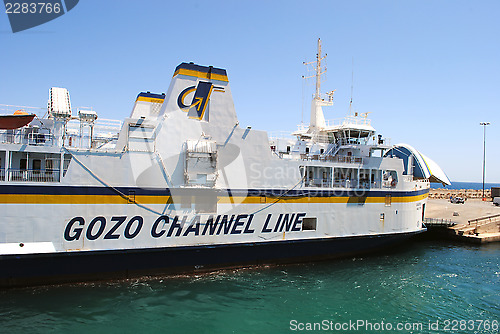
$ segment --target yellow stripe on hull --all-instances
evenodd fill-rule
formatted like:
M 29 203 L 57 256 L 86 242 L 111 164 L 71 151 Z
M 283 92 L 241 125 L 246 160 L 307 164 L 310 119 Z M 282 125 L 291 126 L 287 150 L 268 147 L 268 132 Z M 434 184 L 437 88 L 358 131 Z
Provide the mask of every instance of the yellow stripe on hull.
M 139 204 L 161 204 L 172 203 L 171 196 L 135 196 L 135 198 L 128 198 L 117 195 L 49 195 L 27 194 L 5 194 L 0 196 L 0 204 L 127 204 L 135 202 Z M 284 203 L 363 203 L 384 203 L 387 197 L 309 197 L 281 198 L 267 197 L 264 202 L 261 196 L 253 196 L 245 197 L 241 196 L 229 197 L 218 197 L 218 203 L 223 204 L 232 204 L 236 203 L 247 204 L 270 204 L 275 202 Z M 424 194 L 413 196 L 395 196 L 391 198 L 391 203 L 399 203 L 416 202 L 427 198 L 429 194 Z
M 367 197 L 366 198 L 360 197 L 310 197 L 282 198 L 278 199 L 278 198 L 267 197 L 265 203 L 262 202 L 262 197 L 221 197 L 218 199 L 218 203 L 225 204 L 239 203 L 246 204 L 269 204 L 277 201 L 280 203 L 351 203 L 385 203 L 387 197 Z M 402 197 L 395 196 L 391 198 L 391 203 L 397 203 L 416 202 L 424 199 L 428 197 L 428 194 L 421 194 L 423 195 L 411 196 L 400 196 Z

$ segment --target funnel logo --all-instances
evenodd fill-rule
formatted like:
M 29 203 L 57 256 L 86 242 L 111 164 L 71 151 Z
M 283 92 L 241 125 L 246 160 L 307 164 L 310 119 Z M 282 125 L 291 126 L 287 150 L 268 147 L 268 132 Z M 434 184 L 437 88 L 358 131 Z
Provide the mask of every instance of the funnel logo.
M 5 7 L 13 33 L 25 30 L 43 24 L 63 15 L 72 9 L 78 4 L 79 0 L 4 0 Z
M 188 113 L 188 117 L 194 119 L 200 120 L 204 120 L 208 121 L 208 114 L 206 111 L 211 94 L 214 89 L 214 87 L 216 91 L 223 91 L 223 87 L 216 87 L 212 83 L 208 82 L 200 81 L 197 86 L 192 86 L 188 87 L 181 92 L 178 97 L 177 102 L 180 109 Z M 188 95 L 189 95 L 194 92 L 191 102 L 188 106 L 185 100 L 189 100 Z

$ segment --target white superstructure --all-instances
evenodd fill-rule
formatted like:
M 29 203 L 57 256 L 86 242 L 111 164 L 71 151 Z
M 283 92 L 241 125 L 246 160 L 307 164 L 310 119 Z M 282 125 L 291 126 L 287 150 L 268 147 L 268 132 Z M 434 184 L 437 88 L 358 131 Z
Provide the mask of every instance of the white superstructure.
M 13 130 L 0 130 L 0 204 L 3 214 L 0 232 L 0 286 L 8 286 L 198 270 L 232 266 L 297 261 L 337 256 L 370 250 L 421 232 L 429 181 L 449 182 L 437 165 L 408 145 L 390 146 L 386 139 L 377 136 L 366 115 L 352 114 L 338 122 L 326 122 L 321 107 L 333 104 L 333 91 L 324 98 L 320 97 L 321 45 L 319 39 L 316 66 L 317 86 L 311 109 L 311 123 L 294 132 L 293 139 L 269 138 L 265 131 L 239 127 L 226 70 L 183 62 L 176 68 L 167 94 L 139 93 L 129 118 L 121 122 L 102 120 L 92 109 L 81 109 L 73 116 L 68 92 L 61 88 L 51 88 L 48 118 L 33 120 L 29 125 Z

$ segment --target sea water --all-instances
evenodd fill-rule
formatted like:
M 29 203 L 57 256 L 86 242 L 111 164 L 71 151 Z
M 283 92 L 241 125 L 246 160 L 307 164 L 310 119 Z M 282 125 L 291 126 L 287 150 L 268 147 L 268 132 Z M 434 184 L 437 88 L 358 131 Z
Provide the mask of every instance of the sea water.
M 482 183 L 474 182 L 452 182 L 451 185 L 443 186 L 442 184 L 438 183 L 431 183 L 431 188 L 436 189 L 442 188 L 449 189 L 458 189 L 456 190 L 465 189 L 470 189 L 479 190 L 483 187 Z M 485 189 L 490 189 L 493 187 L 500 187 L 500 183 L 485 183 Z
M 277 333 L 300 333 L 322 332 L 345 333 L 499 333 L 498 322 L 500 318 L 500 243 L 477 246 L 425 240 L 416 241 L 376 254 L 314 263 L 219 271 L 207 274 L 17 289 L 0 291 L 0 333 Z

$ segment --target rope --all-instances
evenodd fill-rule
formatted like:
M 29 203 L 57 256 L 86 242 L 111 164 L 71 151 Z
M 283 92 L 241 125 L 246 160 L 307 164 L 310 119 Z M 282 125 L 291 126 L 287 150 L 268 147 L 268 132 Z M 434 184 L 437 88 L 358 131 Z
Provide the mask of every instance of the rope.
M 291 191 L 296 188 L 299 184 L 303 182 L 306 176 L 304 173 L 304 176 L 300 179 L 298 183 L 297 183 L 291 188 L 286 191 L 281 195 L 272 203 L 250 214 L 255 214 L 260 212 L 274 205 L 278 202 L 286 195 Z
M 135 204 L 137 206 L 150 212 L 161 216 L 165 214 L 165 210 L 162 212 L 157 211 L 145 205 L 138 202 L 130 196 L 125 194 L 118 189 L 108 183 L 101 178 L 76 157 L 65 147 L 63 147 L 66 152 L 70 154 L 75 161 L 86 171 L 99 182 L 106 187 L 111 189 L 124 199 L 131 203 Z M 251 213 L 252 214 L 256 214 L 260 212 L 269 208 L 277 203 L 291 191 L 304 181 L 306 175 L 304 175 L 293 187 L 287 190 L 282 194 L 272 203 L 258 210 Z
M 132 203 L 146 210 L 155 214 L 161 215 L 165 215 L 164 214 L 136 201 L 135 199 L 130 196 L 125 194 L 118 189 L 108 183 L 102 179 L 89 168 L 75 156 L 65 147 L 63 147 L 66 152 L 70 154 L 75 161 L 86 171 L 91 175 L 98 181 L 106 187 L 111 189 L 124 199 L 128 201 L 130 203 Z

